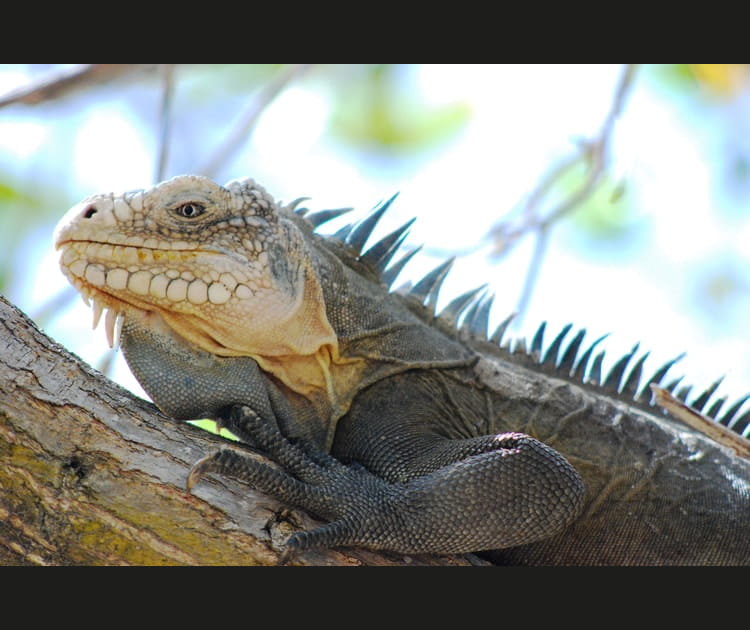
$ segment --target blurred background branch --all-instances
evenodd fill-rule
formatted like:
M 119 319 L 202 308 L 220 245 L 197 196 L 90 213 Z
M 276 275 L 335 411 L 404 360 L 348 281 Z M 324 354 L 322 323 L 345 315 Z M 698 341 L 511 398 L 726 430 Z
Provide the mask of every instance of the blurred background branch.
M 534 247 L 519 300 L 517 304 L 513 327 L 520 329 L 540 272 L 549 237 L 549 232 L 554 223 L 581 206 L 583 202 L 589 198 L 601 181 L 608 164 L 610 145 L 615 123 L 624 106 L 626 96 L 631 88 L 637 68 L 637 64 L 626 64 L 615 90 L 612 104 L 599 134 L 594 139 L 578 141 L 579 149 L 577 153 L 562 160 L 551 168 L 529 195 L 521 210 L 519 219 L 499 221 L 490 229 L 490 237 L 493 243 L 492 257 L 502 257 L 522 236 L 531 235 L 534 239 Z M 561 196 L 558 189 L 561 181 L 575 167 L 584 165 L 587 171 L 584 180 L 577 189 L 556 201 L 551 210 L 543 213 L 543 204 L 547 196 Z
M 225 165 L 242 144 L 247 143 L 258 120 L 265 110 L 282 91 L 287 88 L 289 84 L 300 76 L 312 66 L 312 64 L 295 64 L 281 69 L 276 76 L 260 89 L 260 93 L 255 96 L 242 114 L 235 128 L 229 132 L 225 140 L 203 167 L 198 169 L 199 173 L 209 177 L 215 176 L 220 167 Z
M 0 108 L 14 104 L 35 105 L 66 96 L 78 91 L 89 89 L 94 86 L 103 84 L 122 77 L 140 72 L 149 72 L 155 70 L 159 64 L 85 64 L 71 68 L 55 69 L 35 79 L 28 84 L 10 91 L 0 98 Z
M 495 241 L 495 255 L 502 255 L 509 245 L 525 234 L 547 229 L 556 221 L 576 208 L 589 197 L 600 181 L 608 163 L 609 152 L 614 125 L 624 106 L 625 98 L 632 85 L 637 65 L 628 63 L 624 69 L 620 81 L 615 90 L 613 101 L 601 130 L 597 137 L 590 140 L 582 140 L 578 142 L 579 152 L 555 164 L 529 195 L 521 210 L 521 219 L 515 225 L 511 222 L 500 222 L 492 228 L 491 233 Z M 547 214 L 542 213 L 540 207 L 546 196 L 550 195 L 563 177 L 574 167 L 583 163 L 588 171 L 585 178 L 579 189 L 557 203 Z
M 162 86 L 162 93 L 160 109 L 160 128 L 157 166 L 154 184 L 164 179 L 168 159 L 171 128 L 171 114 L 173 103 L 175 64 L 160 64 L 160 71 Z

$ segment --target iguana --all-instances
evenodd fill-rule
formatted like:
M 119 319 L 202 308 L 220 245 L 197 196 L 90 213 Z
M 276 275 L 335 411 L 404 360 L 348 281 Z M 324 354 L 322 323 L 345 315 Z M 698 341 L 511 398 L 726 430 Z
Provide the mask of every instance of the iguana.
M 671 361 L 644 383 L 641 376 L 645 355 L 636 360 L 637 346 L 601 377 L 602 354 L 593 355 L 600 338 L 583 352 L 584 329 L 564 344 L 569 325 L 545 348 L 543 323 L 530 345 L 502 343 L 507 320 L 491 335 L 486 334 L 491 298 L 480 290 L 469 290 L 436 314 L 435 300 L 452 261 L 447 261 L 404 292 L 389 290 L 414 250 L 396 260 L 411 221 L 365 249 L 372 230 L 394 199 L 379 205 L 367 218 L 325 237 L 316 228 L 349 209 L 310 212 L 295 202 L 283 206 L 250 177 L 221 185 L 201 176 L 183 175 L 142 191 L 91 196 L 72 208 L 55 231 L 63 273 L 93 307 L 95 327 L 103 311 L 110 346 L 118 338 L 128 366 L 158 407 L 176 419 L 211 418 L 274 462 L 266 466 L 231 445 L 198 461 L 188 476 L 189 489 L 206 473 L 228 474 L 328 522 L 314 530 L 295 533 L 287 542 L 287 556 L 308 548 L 356 546 L 405 553 L 455 554 L 484 551 L 497 564 L 750 564 L 750 467 L 748 443 L 740 434 L 750 421 L 740 399 L 717 421 L 722 398 L 702 413 L 718 382 L 688 405 L 676 381 L 661 387 Z M 651 398 L 652 389 L 659 402 L 679 417 L 697 422 L 697 429 L 669 417 Z M 707 436 L 701 426 L 723 433 Z

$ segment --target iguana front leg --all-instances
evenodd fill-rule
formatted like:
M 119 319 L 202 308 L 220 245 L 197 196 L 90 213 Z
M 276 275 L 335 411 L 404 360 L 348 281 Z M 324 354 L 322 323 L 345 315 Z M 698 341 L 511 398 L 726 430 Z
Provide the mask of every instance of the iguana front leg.
M 358 464 L 346 465 L 325 453 L 311 452 L 289 441 L 275 428 L 266 423 L 249 407 L 237 406 L 232 411 L 229 421 L 230 430 L 263 451 L 281 466 L 282 470 L 260 463 L 234 450 L 222 450 L 198 462 L 191 472 L 187 486 L 192 487 L 204 473 L 215 472 L 243 479 L 258 489 L 330 522 L 309 532 L 296 533 L 288 540 L 286 556 L 308 548 L 356 546 L 407 553 L 429 553 L 450 554 L 514 546 L 541 539 L 559 532 L 579 513 L 584 489 L 579 476 L 560 455 L 542 443 L 524 434 L 512 433 L 465 440 L 451 440 L 455 461 L 448 462 L 429 473 L 404 482 L 387 482 Z

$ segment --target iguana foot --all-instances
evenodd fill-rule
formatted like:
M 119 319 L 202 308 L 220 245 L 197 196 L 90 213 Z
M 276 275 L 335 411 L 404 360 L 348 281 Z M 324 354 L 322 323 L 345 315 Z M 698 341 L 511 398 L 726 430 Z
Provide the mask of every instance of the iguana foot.
M 404 483 L 389 483 L 356 464 L 346 465 L 326 453 L 313 452 L 290 441 L 246 406 L 233 407 L 228 427 L 233 433 L 262 451 L 282 468 L 268 465 L 247 454 L 231 449 L 221 450 L 199 461 L 190 472 L 187 488 L 192 488 L 202 475 L 212 472 L 239 478 L 282 501 L 295 505 L 329 522 L 313 530 L 292 535 L 287 542 L 282 561 L 309 548 L 362 547 L 406 553 L 460 553 L 519 545 L 556 534 L 580 512 L 583 490 L 579 479 L 568 476 L 569 466 L 556 452 L 526 435 L 513 433 L 497 436 L 495 450 L 466 458 Z
M 261 450 L 284 469 L 278 468 L 261 462 L 249 455 L 234 449 L 222 449 L 196 462 L 189 474 L 187 484 L 188 491 L 207 473 L 216 473 L 244 480 L 254 487 L 281 500 L 300 507 L 319 517 L 332 522 L 308 532 L 301 532 L 291 535 L 282 558 L 282 563 L 304 549 L 346 546 L 363 546 L 373 548 L 388 548 L 388 534 L 394 515 L 388 505 L 397 505 L 404 492 L 399 486 L 394 486 L 372 475 L 361 466 L 355 464 L 347 466 L 325 453 L 310 451 L 288 440 L 274 427 L 269 426 L 250 407 L 236 406 L 232 411 L 226 427 L 239 437 Z

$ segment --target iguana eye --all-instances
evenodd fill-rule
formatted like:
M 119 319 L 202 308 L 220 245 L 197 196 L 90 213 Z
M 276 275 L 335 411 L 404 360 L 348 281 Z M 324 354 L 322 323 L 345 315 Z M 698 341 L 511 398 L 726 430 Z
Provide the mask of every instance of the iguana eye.
M 174 211 L 180 217 L 192 219 L 202 215 L 206 210 L 204 206 L 200 204 L 192 202 L 187 202 L 175 208 Z

